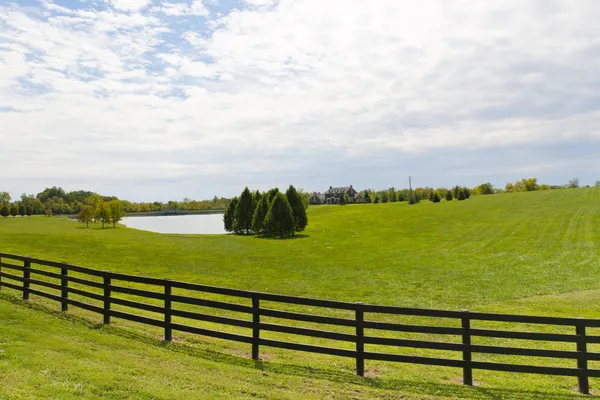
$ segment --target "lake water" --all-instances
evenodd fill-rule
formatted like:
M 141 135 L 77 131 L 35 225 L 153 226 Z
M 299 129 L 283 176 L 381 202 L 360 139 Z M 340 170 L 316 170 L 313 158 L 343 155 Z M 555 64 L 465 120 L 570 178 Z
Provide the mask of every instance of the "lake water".
M 223 214 L 204 214 L 200 215 L 188 215 L 166 216 L 134 217 L 127 217 L 123 218 L 122 222 L 126 227 L 160 233 L 177 234 L 225 234 L 223 219 Z

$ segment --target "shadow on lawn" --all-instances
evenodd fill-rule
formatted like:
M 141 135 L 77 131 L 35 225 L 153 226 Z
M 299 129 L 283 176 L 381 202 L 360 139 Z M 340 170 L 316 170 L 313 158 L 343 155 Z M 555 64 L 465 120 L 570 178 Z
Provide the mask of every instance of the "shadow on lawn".
M 482 387 L 471 387 L 450 383 L 441 383 L 422 381 L 376 378 L 361 378 L 343 371 L 289 364 L 282 364 L 260 361 L 256 361 L 251 359 L 194 347 L 184 344 L 173 342 L 168 342 L 128 329 L 94 322 L 82 317 L 51 309 L 44 305 L 22 300 L 13 296 L 0 293 L 0 298 L 19 306 L 46 313 L 53 316 L 91 329 L 95 329 L 124 338 L 171 351 L 210 361 L 223 363 L 251 369 L 258 369 L 265 372 L 322 380 L 343 384 L 349 384 L 399 393 L 392 393 L 402 399 L 406 393 L 421 396 L 428 396 L 482 400 L 490 400 L 502 399 L 513 400 L 530 399 L 561 400 L 580 399 L 588 397 L 575 393 L 561 393 L 538 391 Z
M 265 240 L 280 241 L 302 239 L 310 237 L 310 235 L 302 234 L 296 234 L 296 235 L 284 237 L 283 238 L 277 237 L 257 236 L 254 237 L 257 239 Z

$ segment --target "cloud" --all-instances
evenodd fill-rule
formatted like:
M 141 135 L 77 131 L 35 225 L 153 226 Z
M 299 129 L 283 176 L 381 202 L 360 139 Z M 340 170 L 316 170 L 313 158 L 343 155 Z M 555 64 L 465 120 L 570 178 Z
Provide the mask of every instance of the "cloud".
M 577 150 L 584 153 L 600 141 L 600 27 L 595 22 L 600 15 L 600 5 L 592 1 L 536 1 L 376 2 L 342 0 L 246 1 L 228 10 L 217 2 L 187 1 L 108 0 L 100 4 L 72 8 L 47 2 L 37 9 L 0 4 L 0 122 L 4 135 L 19 139 L 0 147 L 0 157 L 13 168 L 0 170 L 0 178 L 42 179 L 53 185 L 58 178 L 71 182 L 99 182 L 113 178 L 131 184 L 169 178 L 188 183 L 197 178 L 211 183 L 207 191 L 214 195 L 227 179 L 245 185 L 240 178 L 263 185 L 302 180 L 304 187 L 318 189 L 323 183 L 364 179 L 367 186 L 387 185 L 393 174 L 428 174 L 433 177 L 448 172 L 446 154 L 472 161 L 469 171 L 462 167 L 450 170 L 467 179 L 477 170 L 484 176 L 539 170 L 557 176 L 565 164 L 576 171 Z M 589 161 L 586 174 L 600 174 L 600 165 Z M 566 143 L 581 147 L 568 154 L 560 153 Z M 515 149 L 528 149 L 529 161 Z M 485 164 L 494 154 L 498 165 Z M 452 184 L 431 178 L 435 184 Z
M 106 0 L 109 4 L 113 6 L 115 9 L 123 11 L 138 11 L 148 6 L 151 2 L 151 0 Z
M 185 16 L 187 15 L 204 16 L 208 15 L 208 10 L 204 4 L 204 0 L 191 0 L 191 2 L 186 1 L 182 2 L 174 2 L 163 3 L 161 7 L 156 7 L 154 11 L 159 11 L 164 14 L 170 16 Z

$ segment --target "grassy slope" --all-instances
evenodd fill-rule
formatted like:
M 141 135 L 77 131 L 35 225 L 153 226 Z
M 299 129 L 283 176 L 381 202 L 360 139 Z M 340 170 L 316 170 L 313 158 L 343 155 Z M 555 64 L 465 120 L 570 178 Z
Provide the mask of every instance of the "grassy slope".
M 389 399 L 444 399 L 457 398 L 480 399 L 538 399 L 567 400 L 581 397 L 563 390 L 551 392 L 525 389 L 517 383 L 505 388 L 463 387 L 454 382 L 435 383 L 427 373 L 418 379 L 383 379 L 375 377 L 361 379 L 349 374 L 325 368 L 310 368 L 289 364 L 263 363 L 172 343 L 168 344 L 117 327 L 96 325 L 82 318 L 51 311 L 34 303 L 25 303 L 0 293 L 0 348 L 6 351 L 0 355 L 0 399 L 175 399 L 244 398 L 287 399 L 364 399 L 368 398 Z
M 0 220 L 0 248 L 5 251 L 106 269 L 248 289 L 343 300 L 399 305 L 453 308 L 470 307 L 522 297 L 600 287 L 600 188 L 473 197 L 467 201 L 433 204 L 428 202 L 413 206 L 396 203 L 375 205 L 325 206 L 309 208 L 310 224 L 305 237 L 281 241 L 253 237 L 185 235 L 162 235 L 122 228 L 114 230 L 83 229 L 70 220 L 42 218 Z
M 41 218 L 0 220 L 0 250 L 101 268 L 235 287 L 353 301 L 446 308 L 464 308 L 531 314 L 597 317 L 600 313 L 600 290 L 586 290 L 600 288 L 598 238 L 600 234 L 600 189 L 571 190 L 475 197 L 465 202 L 350 206 L 315 207 L 310 209 L 310 227 L 303 238 L 282 241 L 230 236 L 161 235 L 121 228 L 115 230 L 81 229 L 71 220 Z M 450 397 L 480 398 L 569 397 L 575 386 L 574 379 L 507 374 L 477 370 L 474 377 L 484 389 L 467 389 L 448 383 L 460 380 L 460 371 L 453 369 L 367 362 L 368 373 L 381 379 L 357 381 L 352 377 L 353 366 L 350 360 L 271 349 L 260 351 L 267 362 L 259 367 L 281 371 L 279 381 L 291 397 L 298 393 L 296 374 L 308 377 L 321 376 L 331 384 L 331 397 L 349 397 L 347 384 L 358 385 L 364 390 L 358 397 L 381 396 L 394 392 L 430 398 L 437 394 Z M 247 346 L 178 335 L 194 351 L 217 352 L 237 366 L 229 375 L 224 364 L 223 379 L 243 381 L 254 373 L 247 360 Z M 280 386 L 265 380 L 256 396 L 265 397 Z M 90 371 L 80 371 L 78 376 L 93 387 L 99 379 Z M 9 363 L 14 370 L 35 371 L 35 365 Z M 230 393 L 218 388 L 214 392 L 229 397 L 244 397 L 242 392 Z M 405 354 L 442 356 L 423 351 L 403 349 Z M 159 338 L 161 332 L 141 329 L 135 330 Z M 95 347 L 96 338 L 89 335 L 85 346 Z M 142 396 L 144 389 L 133 386 L 131 393 Z M 28 341 L 35 346 L 44 344 L 41 337 Z M 574 367 L 573 363 L 557 362 L 549 365 Z M 512 356 L 497 361 L 524 362 Z M 139 362 L 138 348 L 128 353 Z M 161 392 L 157 383 L 149 391 L 154 394 Z M 568 349 L 560 344 L 551 344 L 549 348 Z M 136 324 L 116 322 L 129 329 Z M 14 388 L 30 387 L 17 381 Z M 151 377 L 160 370 L 143 372 Z M 386 389 L 382 392 L 370 392 L 375 388 Z M 591 387 L 600 387 L 594 379 Z M 40 384 L 40 393 L 48 389 Z

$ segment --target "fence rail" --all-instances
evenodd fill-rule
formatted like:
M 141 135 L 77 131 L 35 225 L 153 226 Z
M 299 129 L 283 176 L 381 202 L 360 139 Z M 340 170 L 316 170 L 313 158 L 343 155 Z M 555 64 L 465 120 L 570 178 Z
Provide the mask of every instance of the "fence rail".
M 374 305 L 304 298 L 217 287 L 185 282 L 122 274 L 4 253 L 0 253 L 0 286 L 20 291 L 24 300 L 34 295 L 60 302 L 62 312 L 73 306 L 103 315 L 103 324 L 110 324 L 112 317 L 163 328 L 165 341 L 172 341 L 174 331 L 178 331 L 250 344 L 253 359 L 258 360 L 261 347 L 271 347 L 345 357 L 356 359 L 356 374 L 364 377 L 366 360 L 375 360 L 462 368 L 464 385 L 473 385 L 473 370 L 487 370 L 578 377 L 579 392 L 589 395 L 589 377 L 600 377 L 600 370 L 588 369 L 588 361 L 600 361 L 600 353 L 588 352 L 588 344 L 600 343 L 600 336 L 587 335 L 586 328 L 600 328 L 600 319 L 566 318 L 423 309 Z M 473 354 L 511 355 L 572 360 L 573 368 L 474 361 Z M 496 338 L 535 341 L 573 343 L 573 350 L 556 350 L 472 344 L 472 339 L 478 337 Z M 537 324 L 553 327 L 573 327 L 572 334 L 512 331 L 472 328 L 473 321 Z M 365 320 L 365 314 L 414 316 L 456 320 L 458 327 L 417 325 Z M 261 338 L 262 332 L 276 332 L 332 340 L 354 344 L 353 350 Z M 402 348 L 429 349 L 457 352 L 461 359 L 440 358 L 365 351 L 366 344 Z M 330 317 L 261 307 L 262 302 L 279 303 L 348 311 L 354 313 L 354 318 Z M 456 339 L 455 343 L 373 336 L 365 334 L 365 330 L 416 333 L 450 336 Z M 173 316 L 248 329 L 248 336 L 191 326 L 173 322 Z M 285 320 L 354 328 L 354 334 L 263 322 L 260 317 L 271 317 Z M 249 300 L 249 304 L 245 305 L 173 294 L 176 289 L 227 296 Z M 246 320 L 183 310 L 176 305 L 191 305 L 251 315 L 251 320 Z M 159 319 L 112 309 L 112 304 L 161 314 Z M 162 302 L 161 306 L 115 297 L 115 294 L 126 294 Z M 153 286 L 157 291 L 146 290 L 123 286 L 119 282 L 143 284 Z M 100 302 L 101 306 L 69 298 L 70 293 Z M 70 282 L 100 291 L 92 292 L 69 286 Z M 57 268 L 54 272 L 31 266 Z M 82 274 L 89 278 L 70 276 L 70 272 Z M 56 283 L 37 278 L 41 277 L 56 279 Z M 56 291 L 50 294 L 39 287 Z

